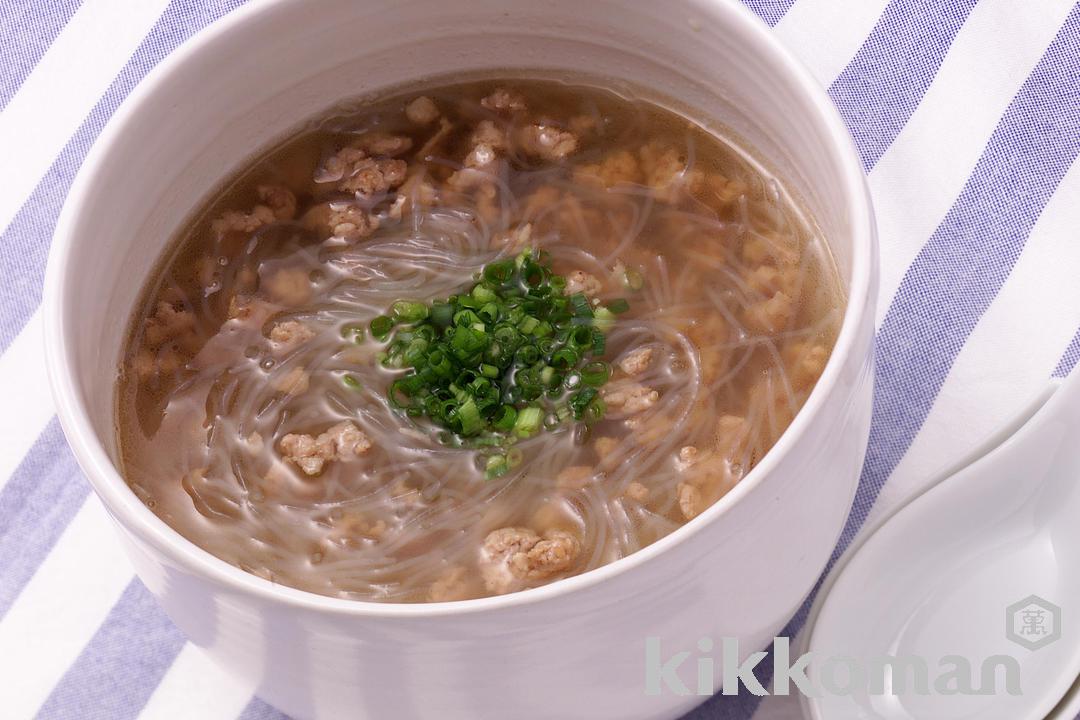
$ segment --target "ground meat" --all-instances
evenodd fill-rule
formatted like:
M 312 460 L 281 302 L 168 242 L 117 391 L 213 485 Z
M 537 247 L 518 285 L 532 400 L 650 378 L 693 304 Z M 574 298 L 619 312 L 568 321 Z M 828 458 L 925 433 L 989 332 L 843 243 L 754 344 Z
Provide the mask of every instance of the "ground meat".
M 614 468 L 615 452 L 620 445 L 620 441 L 614 438 L 608 437 L 598 437 L 593 442 L 593 448 L 599 461 L 600 467 L 606 471 Z
M 419 489 L 410 485 L 406 477 L 398 477 L 394 483 L 389 487 L 389 494 L 396 504 L 409 508 L 418 506 L 425 503 Z
M 226 211 L 211 223 L 211 230 L 214 235 L 220 238 L 230 233 L 251 233 L 266 225 L 273 223 L 277 219 L 273 210 L 265 205 L 256 205 L 250 213 L 232 210 Z
M 777 292 L 772 297 L 754 304 L 744 310 L 742 314 L 744 324 L 753 332 L 764 333 L 775 333 L 785 329 L 794 313 L 794 303 L 789 296 L 782 292 Z
M 770 265 L 761 265 L 743 274 L 748 287 L 763 296 L 770 297 L 779 292 L 783 292 L 790 297 L 798 297 L 799 273 L 797 266 L 785 266 L 780 268 Z
M 572 295 L 578 293 L 583 293 L 588 296 L 592 297 L 600 293 L 603 288 L 603 284 L 599 279 L 592 275 L 579 270 L 576 270 L 567 275 L 566 280 L 565 295 Z
M 327 159 L 320 167 L 316 169 L 313 178 L 314 182 L 321 184 L 339 181 L 351 173 L 357 164 L 368 158 L 368 153 L 354 144 L 343 147 Z
M 507 148 L 506 132 L 490 120 L 484 120 L 477 124 L 470 138 L 471 149 L 463 160 L 463 164 L 466 169 L 479 170 L 490 173 L 495 171 L 495 164 L 499 157 L 499 153 Z M 462 179 L 454 177 L 461 176 L 466 170 L 453 174 L 449 181 L 451 185 L 458 186 L 462 185 Z M 476 184 L 476 179 L 472 178 L 469 183 Z M 490 182 L 491 178 L 486 178 L 482 182 Z
M 327 540 L 337 545 L 354 548 L 362 545 L 365 540 L 377 540 L 382 538 L 388 528 L 385 520 L 379 519 L 373 521 L 358 512 L 348 511 L 336 516 L 331 516 L 329 520 L 331 528 L 327 536 Z
M 262 452 L 265 446 L 265 441 L 262 435 L 257 432 L 251 432 L 244 440 L 248 450 L 251 454 L 256 455 Z
M 349 240 L 356 240 L 370 235 L 378 229 L 380 223 L 378 217 L 352 204 L 342 207 L 335 204 L 330 210 L 327 224 L 332 236 Z
M 154 377 L 173 374 L 185 365 L 185 358 L 174 348 L 166 347 L 159 350 L 140 349 L 134 356 L 132 360 L 132 366 L 140 380 L 144 381 Z
M 403 160 L 387 157 L 369 157 L 373 154 L 382 156 L 396 154 L 411 148 L 411 141 L 408 137 L 376 133 L 368 133 L 331 156 L 315 173 L 314 181 L 321 184 L 335 182 L 340 190 L 365 195 L 385 192 L 405 181 L 407 165 Z
M 457 190 L 464 191 L 482 189 L 487 197 L 494 198 L 495 193 L 494 182 L 497 169 L 496 164 L 499 158 L 499 152 L 507 147 L 505 132 L 489 119 L 478 123 L 470 138 L 471 148 L 463 160 L 463 168 L 451 174 L 446 184 Z
M 614 384 L 604 388 L 602 392 L 602 397 L 608 408 L 619 409 L 628 414 L 635 414 L 648 409 L 655 405 L 659 399 L 659 393 L 655 390 L 637 383 L 628 383 L 624 382 Z
M 481 575 L 487 590 L 497 595 L 518 590 L 538 581 L 543 581 L 570 568 L 581 551 L 580 541 L 572 534 L 563 530 L 549 530 L 542 538 L 530 529 L 515 527 L 505 527 L 488 534 L 480 551 L 479 563 Z
M 297 367 L 290 370 L 283 375 L 277 376 L 272 382 L 272 386 L 276 391 L 290 395 L 295 396 L 301 395 L 308 390 L 310 383 L 310 375 L 301 367 Z
M 455 565 L 443 572 L 430 586 L 428 594 L 428 602 L 447 602 L 467 599 L 473 595 L 470 580 L 466 570 L 463 566 Z
M 281 185 L 262 185 L 257 187 L 257 194 L 261 202 L 272 211 L 275 218 L 280 221 L 286 221 L 291 220 L 295 217 L 297 208 L 297 199 L 293 192 Z
M 480 170 L 486 171 L 491 169 L 498 157 L 497 153 L 492 146 L 485 144 L 480 144 L 473 147 L 464 160 L 465 169 Z M 460 184 L 460 182 L 452 184 Z
M 707 506 L 700 490 L 692 484 L 682 482 L 677 484 L 676 489 L 676 495 L 679 507 L 685 519 L 690 520 L 700 514 Z
M 568 122 L 568 126 L 572 131 L 580 136 L 590 133 L 598 128 L 603 121 L 598 115 L 592 114 L 586 115 L 576 115 L 571 117 Z
M 626 374 L 630 376 L 635 376 L 644 372 L 649 366 L 652 360 L 653 354 L 653 348 L 646 346 L 635 349 L 623 356 L 618 362 L 618 367 Z
M 691 467 L 698 462 L 700 453 L 697 447 L 691 446 L 685 446 L 680 449 L 676 458 L 675 463 L 677 469 L 682 472 Z
M 490 110 L 504 114 L 508 114 L 519 111 L 524 110 L 526 106 L 524 97 L 521 93 L 508 90 L 504 88 L 498 88 L 481 100 L 481 105 Z
M 407 201 L 407 197 L 399 192 L 396 196 L 394 200 L 386 211 L 386 216 L 396 221 L 400 221 L 402 216 L 404 207 Z M 376 216 L 374 219 L 379 220 Z
M 365 453 L 371 448 L 371 443 L 367 436 L 351 422 L 343 421 L 331 427 L 316 437 L 308 434 L 287 434 L 279 443 L 279 450 L 285 459 L 294 463 L 307 475 L 318 475 L 327 461 L 338 460 L 347 460 Z
M 687 338 L 692 342 L 699 352 L 699 360 L 703 383 L 707 386 L 711 386 L 728 370 L 731 358 L 730 352 L 724 350 L 719 346 L 730 340 L 731 332 L 726 319 L 718 313 L 712 313 L 692 322 L 685 330 Z
M 736 462 L 743 452 L 747 438 L 747 424 L 745 418 L 733 415 L 722 415 L 717 422 L 716 439 L 716 448 L 718 453 Z
M 554 206 L 558 205 L 563 199 L 563 194 L 560 189 L 552 185 L 542 185 L 529 194 L 525 199 L 524 205 L 520 213 L 523 218 L 535 218 L 539 215 L 544 215 Z
M 274 353 L 278 355 L 284 355 L 313 338 L 316 333 L 309 327 L 303 323 L 293 320 L 289 320 L 277 324 L 271 329 L 269 337 L 274 344 Z
M 644 174 L 645 184 L 652 188 L 655 196 L 661 200 L 671 202 L 677 199 L 682 189 L 693 191 L 700 187 L 703 177 L 701 171 L 687 168 L 687 160 L 682 152 L 674 147 L 654 141 L 646 144 L 639 151 L 640 164 Z
M 634 442 L 640 446 L 648 446 L 669 435 L 674 423 L 669 415 L 662 413 L 647 413 L 629 417 L 624 421 L 625 427 L 631 431 Z
M 560 161 L 572 154 L 578 149 L 578 139 L 573 133 L 550 125 L 540 124 L 530 124 L 519 129 L 516 135 L 517 145 L 525 155 L 548 161 Z
M 284 305 L 296 306 L 306 303 L 310 300 L 313 291 L 307 271 L 299 268 L 283 268 L 269 275 L 264 282 L 264 287 L 274 300 Z
M 566 467 L 558 473 L 555 479 L 555 484 L 557 488 L 562 489 L 574 490 L 581 489 L 586 486 L 595 474 L 592 467 L 583 465 Z
M 470 143 L 473 147 L 486 146 L 493 150 L 503 150 L 507 149 L 509 145 L 506 130 L 502 127 L 491 120 L 481 120 L 474 129 L 470 137 Z
M 404 160 L 383 158 L 377 159 L 367 158 L 355 164 L 351 173 L 338 184 L 339 189 L 361 195 L 372 195 L 389 191 L 404 182 L 407 170 L 407 166 Z
M 620 150 L 607 155 L 598 163 L 583 165 L 575 169 L 574 179 L 583 182 L 598 183 L 604 187 L 610 188 L 620 183 L 642 183 L 642 175 L 640 166 L 636 157 L 627 150 Z
M 399 156 L 411 149 L 413 142 L 408 136 L 375 131 L 364 133 L 352 145 L 362 150 L 369 155 L 386 158 Z
M 439 110 L 435 103 L 430 97 L 424 96 L 419 96 L 407 104 L 405 108 L 405 115 L 410 122 L 420 125 L 429 125 L 441 116 Z
M 788 370 L 788 377 L 793 389 L 799 391 L 806 391 L 814 385 L 822 373 L 829 357 L 829 352 L 824 345 L 803 342 L 791 345 L 783 350 L 782 355 Z
M 624 496 L 629 499 L 642 504 L 648 500 L 650 493 L 650 489 L 638 481 L 632 481 L 627 487 L 624 492 Z
M 354 241 L 370 235 L 381 226 L 378 216 L 353 203 L 345 202 L 329 202 L 312 206 L 303 216 L 302 223 L 305 227 L 317 233 L 320 238 L 337 238 L 349 241 Z
M 145 345 L 152 348 L 157 347 L 168 341 L 183 339 L 194 334 L 196 322 L 194 314 L 189 310 L 176 307 L 172 302 L 159 301 L 156 306 L 154 314 L 148 318 L 144 329 L 143 340 Z
M 730 205 L 749 192 L 749 187 L 744 181 L 730 178 L 717 174 L 709 174 L 704 181 L 703 192 L 710 201 L 723 205 Z
M 417 172 L 409 177 L 406 181 L 398 190 L 398 198 L 405 197 L 405 202 L 401 208 L 402 217 L 416 208 L 430 207 L 438 203 L 439 193 L 435 186 L 429 181 L 423 172 Z
M 685 446 L 680 449 L 674 462 L 676 469 L 686 478 L 676 486 L 677 501 L 685 518 L 689 520 L 701 512 L 715 499 L 723 495 L 734 486 L 736 479 L 732 474 L 729 460 L 723 454 L 709 451 L 700 451 L 696 446 Z
M 744 262 L 753 266 L 769 263 L 780 267 L 797 265 L 799 261 L 799 249 L 791 244 L 790 240 L 782 238 L 757 234 L 753 234 L 743 242 L 740 254 Z

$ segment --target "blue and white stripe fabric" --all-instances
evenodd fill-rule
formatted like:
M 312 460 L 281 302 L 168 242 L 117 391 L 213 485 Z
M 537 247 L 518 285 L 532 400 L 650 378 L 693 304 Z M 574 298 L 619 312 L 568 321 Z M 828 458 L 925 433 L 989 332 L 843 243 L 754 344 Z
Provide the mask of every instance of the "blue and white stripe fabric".
M 1065 0 L 744 0 L 808 66 L 832 97 L 852 133 L 870 182 L 881 231 L 882 280 L 876 356 L 877 374 L 871 442 L 855 504 L 835 557 L 839 556 L 864 527 L 924 488 L 929 480 L 973 449 L 1080 358 L 1080 96 L 1080 6 Z M 279 714 L 217 670 L 172 626 L 131 571 L 100 508 L 67 449 L 53 412 L 41 359 L 40 285 L 53 226 L 74 174 L 111 113 L 147 72 L 186 38 L 241 4 L 239 0 L 0 0 L 0 500 L 0 718 L 28 718 L 281 718 Z M 695 720 L 794 717 L 780 698 L 715 697 L 690 715 Z M 805 620 L 805 607 L 787 629 L 796 635 Z

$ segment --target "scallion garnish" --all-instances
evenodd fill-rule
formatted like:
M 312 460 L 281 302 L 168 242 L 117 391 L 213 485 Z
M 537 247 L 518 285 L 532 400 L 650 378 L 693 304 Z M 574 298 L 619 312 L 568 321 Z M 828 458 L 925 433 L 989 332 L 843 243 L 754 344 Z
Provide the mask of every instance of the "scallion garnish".
M 377 339 L 381 340 L 387 337 L 394 325 L 394 321 L 390 317 L 384 316 L 379 316 L 371 320 L 369 327 L 373 336 Z
M 369 321 L 371 336 L 388 345 L 380 355 L 382 366 L 403 371 L 390 385 L 388 394 L 391 407 L 409 417 L 425 417 L 449 432 L 439 434 L 448 445 L 487 448 L 482 464 L 486 477 L 499 477 L 521 462 L 521 451 L 505 451 L 506 446 L 539 433 L 542 428 L 556 429 L 571 419 L 591 423 L 603 418 L 604 408 L 597 389 L 609 380 L 612 368 L 601 359 L 605 351 L 605 334 L 613 326 L 616 315 L 630 309 L 624 298 L 605 305 L 595 305 L 583 292 L 565 296 L 566 279 L 552 272 L 549 258 L 543 253 L 528 249 L 515 258 L 487 264 L 465 292 L 428 304 L 407 298 L 393 303 L 388 312 Z

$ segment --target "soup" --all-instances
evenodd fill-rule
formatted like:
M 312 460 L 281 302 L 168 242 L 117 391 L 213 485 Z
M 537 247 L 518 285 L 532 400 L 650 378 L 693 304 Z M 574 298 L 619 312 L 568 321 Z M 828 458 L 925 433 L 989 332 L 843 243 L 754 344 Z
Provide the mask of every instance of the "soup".
M 587 571 L 634 553 L 696 517 L 736 485 L 781 436 L 821 375 L 839 326 L 843 295 L 826 247 L 777 179 L 753 162 L 743 147 L 631 92 L 543 80 L 483 81 L 365 99 L 335 107 L 252 161 L 194 214 L 142 293 L 119 372 L 117 418 L 123 473 L 137 496 L 170 526 L 220 559 L 278 583 L 335 597 L 394 602 L 450 601 L 516 592 Z

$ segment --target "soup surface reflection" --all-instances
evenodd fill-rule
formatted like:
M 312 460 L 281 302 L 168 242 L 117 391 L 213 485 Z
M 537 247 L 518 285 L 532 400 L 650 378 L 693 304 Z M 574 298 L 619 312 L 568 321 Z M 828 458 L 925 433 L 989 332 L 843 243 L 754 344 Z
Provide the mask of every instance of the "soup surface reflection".
M 135 493 L 168 524 L 209 552 L 249 572 L 289 586 L 337 597 L 394 602 L 449 601 L 515 592 L 597 568 L 647 546 L 697 516 L 739 482 L 787 428 L 824 369 L 842 316 L 842 294 L 828 251 L 776 180 L 752 162 L 743 148 L 645 100 L 591 87 L 537 80 L 461 84 L 340 105 L 252 162 L 194 216 L 155 273 L 133 318 L 118 387 L 118 426 L 124 474 Z

